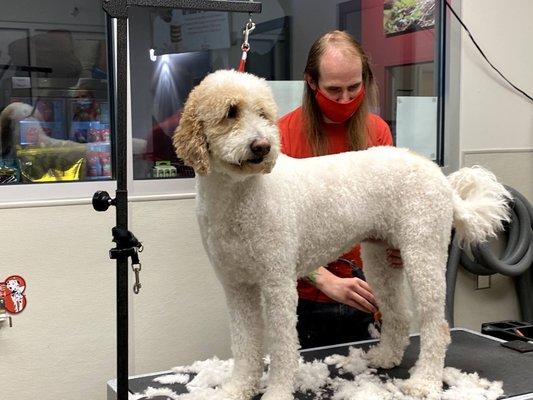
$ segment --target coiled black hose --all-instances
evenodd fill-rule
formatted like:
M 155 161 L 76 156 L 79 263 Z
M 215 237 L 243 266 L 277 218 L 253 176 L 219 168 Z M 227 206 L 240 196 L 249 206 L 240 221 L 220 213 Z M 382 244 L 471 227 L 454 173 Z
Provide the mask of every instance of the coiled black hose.
M 511 213 L 511 222 L 507 224 L 505 232 L 508 236 L 506 247 L 499 259 L 493 252 L 488 243 L 484 243 L 472 249 L 473 260 L 459 247 L 457 239 L 454 234 L 450 248 L 446 274 L 446 318 L 452 328 L 454 324 L 454 297 L 459 262 L 469 272 L 478 275 L 491 275 L 498 273 L 514 278 L 523 321 L 533 323 L 533 275 L 531 267 L 533 263 L 533 207 L 523 195 L 511 187 L 505 186 L 513 196 L 513 203 Z

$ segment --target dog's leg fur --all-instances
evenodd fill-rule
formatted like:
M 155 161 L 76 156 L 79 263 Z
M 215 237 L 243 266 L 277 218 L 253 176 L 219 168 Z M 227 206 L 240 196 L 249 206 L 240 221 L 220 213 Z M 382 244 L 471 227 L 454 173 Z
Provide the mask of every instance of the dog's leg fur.
M 380 343 L 369 350 L 365 355 L 370 366 L 381 368 L 391 368 L 400 364 L 406 347 L 409 341 L 409 327 L 410 313 L 405 300 L 404 291 L 404 270 L 392 268 L 387 261 L 386 246 L 372 243 L 362 243 L 362 256 L 365 267 L 365 276 L 372 288 L 382 315 L 382 326 Z
M 298 339 L 296 327 L 297 318 L 296 314 L 297 302 L 297 293 L 295 280 L 288 276 L 279 275 L 276 279 L 263 282 L 263 289 L 266 312 L 269 350 L 271 359 L 268 388 L 261 400 L 293 400 L 293 395 L 295 380 L 299 357 L 298 350 Z
M 258 285 L 246 285 L 242 283 L 238 285 L 223 284 L 225 291 L 230 317 L 232 350 L 235 364 L 232 376 L 229 382 L 224 385 L 223 389 L 233 400 L 249 400 L 258 392 L 260 379 L 263 371 L 263 322 L 261 302 L 261 292 Z
M 413 294 L 413 298 L 417 305 L 420 322 L 420 337 L 421 341 L 419 357 L 409 379 L 404 382 L 402 389 L 406 394 L 419 398 L 438 398 L 442 388 L 442 376 L 446 350 L 450 340 L 449 328 L 444 316 L 445 294 L 445 269 L 447 254 L 446 242 L 433 240 L 428 237 L 423 240 L 419 238 L 402 248 L 402 257 L 406 273 L 408 277 Z M 422 248 L 416 243 L 425 243 Z

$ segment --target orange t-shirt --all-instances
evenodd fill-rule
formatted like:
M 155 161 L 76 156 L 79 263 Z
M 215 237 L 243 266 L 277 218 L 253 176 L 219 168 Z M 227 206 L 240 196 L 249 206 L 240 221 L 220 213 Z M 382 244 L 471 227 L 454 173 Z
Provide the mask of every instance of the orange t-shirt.
M 313 156 L 304 127 L 302 108 L 300 107 L 280 118 L 278 122 L 281 139 L 281 150 L 284 154 L 296 158 L 305 158 Z M 369 136 L 367 140 L 368 147 L 379 146 L 393 146 L 393 141 L 391 132 L 387 123 L 376 114 L 369 114 L 367 122 Z M 349 151 L 345 124 L 330 124 L 324 123 L 323 127 L 328 139 L 328 154 L 334 154 Z M 298 283 L 298 289 L 299 297 L 303 299 L 322 302 L 335 302 L 306 280 L 300 279 Z M 335 261 L 326 266 L 329 271 L 338 276 L 345 278 L 353 276 L 351 266 L 345 262 Z M 340 257 L 352 261 L 355 265 L 362 266 L 362 261 L 360 255 L 360 246 L 356 245 L 353 249 Z

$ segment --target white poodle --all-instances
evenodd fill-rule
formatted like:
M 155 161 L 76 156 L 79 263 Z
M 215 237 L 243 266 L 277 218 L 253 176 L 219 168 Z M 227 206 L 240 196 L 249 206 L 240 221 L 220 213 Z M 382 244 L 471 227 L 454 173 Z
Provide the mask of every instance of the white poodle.
M 405 393 L 422 398 L 436 397 L 441 389 L 445 353 L 450 340 L 448 326 L 444 318 L 445 290 L 445 269 L 452 222 L 464 245 L 480 242 L 494 235 L 508 217 L 507 201 L 510 195 L 491 173 L 480 168 L 462 169 L 446 178 L 434 163 L 405 149 L 378 147 L 362 151 L 305 159 L 294 159 L 281 154 L 276 119 L 276 106 L 266 81 L 249 74 L 225 70 L 208 75 L 190 94 L 174 138 L 177 154 L 197 172 L 197 214 L 204 246 L 225 291 L 231 320 L 232 347 L 235 363 L 232 379 L 222 388 L 230 399 L 249 400 L 256 393 L 263 366 L 262 357 L 266 350 L 271 356 L 270 381 L 262 400 L 287 400 L 293 398 L 295 373 L 298 367 L 297 306 L 296 279 L 337 258 L 365 238 L 378 238 L 401 250 L 404 269 L 389 268 L 384 246 L 372 243 L 362 243 L 365 272 L 383 316 L 381 342 L 366 353 L 370 366 L 390 368 L 399 364 L 408 341 L 409 312 L 402 292 L 404 274 L 410 283 L 420 316 L 421 348 L 419 359 L 403 387 Z

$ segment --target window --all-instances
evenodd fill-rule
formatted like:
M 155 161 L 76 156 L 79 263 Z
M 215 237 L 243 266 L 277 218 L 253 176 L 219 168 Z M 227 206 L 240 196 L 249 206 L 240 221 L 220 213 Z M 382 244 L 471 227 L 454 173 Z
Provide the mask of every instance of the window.
M 112 136 L 108 90 L 108 55 L 105 17 L 99 1 L 81 8 L 69 6 L 60 1 L 49 0 L 43 2 L 40 13 L 13 7 L 1 17 L 0 30 L 0 185 L 106 180 L 111 180 L 113 175 Z
M 437 87 L 436 4 L 435 0 L 359 0 L 326 2 L 319 0 L 280 0 L 263 2 L 263 12 L 252 17 L 257 26 L 250 36 L 251 49 L 248 55 L 246 70 L 267 79 L 272 86 L 281 115 L 300 105 L 303 86 L 302 78 L 308 50 L 313 42 L 325 32 L 336 29 L 346 30 L 359 40 L 371 59 L 374 73 L 380 90 L 380 99 L 373 112 L 380 115 L 390 126 L 396 143 L 404 147 L 409 147 L 437 160 Z M 190 178 L 195 173 L 175 157 L 170 138 L 179 122 L 181 111 L 190 90 L 210 72 L 222 68 L 237 68 L 241 56 L 242 30 L 248 18 L 246 14 L 159 9 L 130 8 L 130 44 L 134 180 L 169 178 Z

